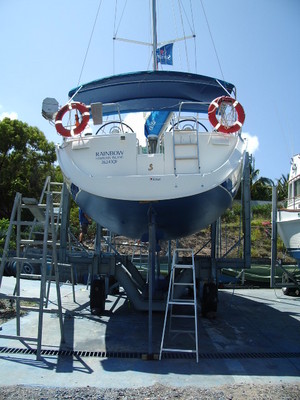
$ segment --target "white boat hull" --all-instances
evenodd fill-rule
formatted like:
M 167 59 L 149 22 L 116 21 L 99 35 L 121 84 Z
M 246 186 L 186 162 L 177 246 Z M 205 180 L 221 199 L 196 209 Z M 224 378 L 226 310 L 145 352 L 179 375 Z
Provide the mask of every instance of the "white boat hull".
M 231 204 L 239 185 L 243 162 L 244 143 L 238 135 L 226 135 L 210 132 L 211 133 L 181 132 L 166 132 L 164 139 L 164 149 L 163 153 L 144 154 L 140 151 L 135 134 L 94 136 L 68 139 L 62 145 L 57 147 L 58 160 L 73 197 L 78 205 L 85 210 L 87 214 L 101 225 L 113 232 L 137 239 L 148 240 L 149 208 L 153 210 L 155 216 L 158 239 L 172 239 L 188 235 L 196 232 L 217 220 Z
M 291 256 L 300 261 L 300 210 L 294 209 L 295 210 L 289 209 L 286 209 L 277 211 L 277 224 L 278 232 L 280 236 L 284 243 L 284 244 Z

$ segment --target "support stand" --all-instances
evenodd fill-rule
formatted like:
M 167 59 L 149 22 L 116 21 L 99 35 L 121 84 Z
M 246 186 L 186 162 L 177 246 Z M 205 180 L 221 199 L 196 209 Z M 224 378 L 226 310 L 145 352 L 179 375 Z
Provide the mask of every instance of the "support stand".
M 156 246 L 156 231 L 155 212 L 150 204 L 148 213 L 149 229 L 149 251 L 148 282 L 149 285 L 148 290 L 149 291 L 148 298 L 149 303 L 148 318 L 148 357 L 152 357 L 153 353 L 152 340 L 153 342 L 152 335 L 153 328 L 152 317 L 152 309 L 153 293 L 155 288 L 154 283 L 155 272 Z

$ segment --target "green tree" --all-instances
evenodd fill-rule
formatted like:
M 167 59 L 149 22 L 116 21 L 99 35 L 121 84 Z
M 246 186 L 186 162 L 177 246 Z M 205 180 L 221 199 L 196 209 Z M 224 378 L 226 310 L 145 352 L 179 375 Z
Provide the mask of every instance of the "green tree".
M 250 181 L 251 199 L 254 200 L 261 200 L 270 201 L 272 198 L 272 186 L 274 186 L 274 182 L 270 179 L 265 177 L 259 177 L 260 171 L 259 169 L 255 169 L 254 160 L 252 157 L 252 161 L 250 165 Z
M 289 174 L 286 175 L 282 174 L 282 176 L 277 181 L 277 197 L 279 201 L 286 200 L 288 195 L 288 186 Z
M 36 127 L 32 127 L 18 120 L 12 120 L 5 118 L 0 124 L 0 218 L 10 218 L 11 211 L 16 192 L 20 192 L 23 196 L 39 198 L 47 175 L 55 176 L 57 172 L 54 163 L 56 159 L 54 142 L 48 142 L 44 134 Z

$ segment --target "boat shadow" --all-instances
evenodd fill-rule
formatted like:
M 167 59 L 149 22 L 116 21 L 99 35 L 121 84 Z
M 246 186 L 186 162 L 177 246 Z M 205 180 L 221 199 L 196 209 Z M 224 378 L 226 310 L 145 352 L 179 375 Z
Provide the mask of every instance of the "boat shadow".
M 198 322 L 199 352 L 199 363 L 197 364 L 194 355 L 179 352 L 173 353 L 163 353 L 161 361 L 150 360 L 159 355 L 164 313 L 153 313 L 152 347 L 153 354 L 149 354 L 148 313 L 132 310 L 126 301 L 109 320 L 106 329 L 106 355 L 113 355 L 100 361 L 102 368 L 108 371 L 120 371 L 131 370 L 150 373 L 163 374 L 175 373 L 185 375 L 194 374 L 219 375 L 299 376 L 300 368 L 300 298 L 288 298 L 282 295 L 278 297 L 272 289 L 236 291 L 220 290 L 219 297 L 218 312 L 210 318 L 204 318 L 199 315 Z M 176 349 L 195 348 L 193 340 L 187 335 L 180 334 L 170 340 Z M 135 353 L 143 357 L 146 361 L 130 359 L 130 355 Z M 112 356 L 121 354 L 121 358 Z M 122 358 L 123 353 L 128 358 Z

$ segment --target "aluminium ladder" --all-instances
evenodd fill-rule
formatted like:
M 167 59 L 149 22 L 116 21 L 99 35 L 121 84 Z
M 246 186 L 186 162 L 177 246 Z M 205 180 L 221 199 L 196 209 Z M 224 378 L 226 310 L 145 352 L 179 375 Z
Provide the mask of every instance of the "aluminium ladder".
M 196 286 L 195 272 L 194 255 L 192 249 L 175 249 L 173 253 L 172 267 L 166 304 L 166 308 L 162 335 L 159 358 L 161 360 L 162 356 L 162 352 L 176 352 L 195 353 L 197 364 L 199 359 L 198 348 L 198 332 L 197 309 Z M 191 349 L 181 348 L 174 348 L 169 346 L 165 347 L 166 337 L 166 327 L 169 320 L 169 333 L 178 334 L 187 334 L 193 337 L 195 344 L 195 348 Z M 191 264 L 178 264 L 179 252 L 184 253 L 191 256 Z M 181 297 L 182 291 L 188 288 L 191 295 L 188 297 Z M 194 319 L 194 327 L 186 326 L 188 321 L 193 322 Z M 185 325 L 184 329 L 177 325 L 179 321 Z M 177 309 L 185 309 L 184 313 L 178 311 Z M 190 279 L 186 279 L 189 275 Z
M 182 130 L 174 129 L 173 134 L 173 144 L 174 166 L 174 171 L 175 175 L 185 173 L 200 173 L 200 164 L 199 143 L 198 130 Z
M 61 341 L 64 342 L 63 320 L 58 268 L 59 264 L 57 260 L 57 225 L 60 219 L 55 215 L 53 203 L 53 193 L 45 191 L 46 199 L 46 204 L 39 204 L 36 199 L 26 198 L 22 198 L 21 194 L 17 193 L 15 199 L 0 266 L 0 287 L 6 262 L 10 261 L 16 264 L 16 283 L 14 295 L 0 294 L 0 298 L 12 300 L 16 302 L 16 335 L 9 335 L 1 334 L 0 338 L 11 339 L 33 342 L 37 342 L 36 357 L 41 360 L 42 333 L 43 327 L 43 317 L 44 311 L 58 313 L 60 327 Z M 40 297 L 33 297 L 21 296 L 21 278 L 26 276 L 21 272 L 25 262 L 41 265 L 40 282 Z M 38 311 L 38 330 L 37 337 L 21 336 L 21 322 L 20 313 L 21 309 L 29 311 Z M 49 289 L 46 295 L 46 283 L 48 278 L 50 284 L 52 269 L 54 269 L 57 299 L 57 309 L 45 309 L 48 303 Z M 16 253 L 13 257 L 9 250 L 12 234 L 16 228 Z M 29 246 L 42 246 L 42 255 L 35 256 L 28 251 Z M 38 235 L 44 238 L 40 240 L 32 239 L 34 236 L 34 228 L 38 225 L 42 228 Z M 33 221 L 28 221 L 26 215 L 22 211 L 28 209 L 35 217 Z M 36 307 L 21 306 L 21 301 L 37 304 Z M 24 232 L 29 231 L 29 238 L 24 239 Z M 51 257 L 51 265 L 49 273 L 49 253 Z

